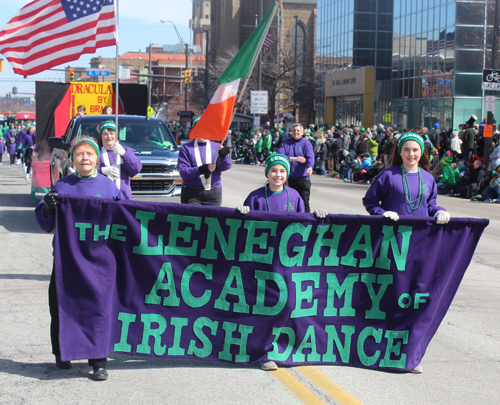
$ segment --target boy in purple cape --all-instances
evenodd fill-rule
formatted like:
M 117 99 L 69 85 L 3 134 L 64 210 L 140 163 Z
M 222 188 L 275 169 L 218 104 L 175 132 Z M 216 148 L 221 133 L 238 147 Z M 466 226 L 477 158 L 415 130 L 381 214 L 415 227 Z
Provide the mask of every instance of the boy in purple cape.
M 93 138 L 87 137 L 80 137 L 75 140 L 70 151 L 71 161 L 77 171 L 58 180 L 52 189 L 37 206 L 35 210 L 36 219 L 41 229 L 49 233 L 55 228 L 56 220 L 56 207 L 59 203 L 57 194 L 67 194 L 103 198 L 124 199 L 123 194 L 118 190 L 113 181 L 97 172 L 96 167 L 99 161 L 99 147 Z M 49 288 L 49 306 L 51 317 L 51 336 L 52 350 L 56 360 L 56 366 L 61 369 L 70 369 L 72 366 L 70 362 L 61 360 L 59 337 L 59 313 L 55 277 L 55 264 L 53 267 Z M 107 358 L 101 359 L 89 359 L 88 363 L 93 369 L 94 380 L 105 380 L 109 377 L 106 370 Z M 96 335 L 95 339 L 100 338 Z
M 392 155 L 392 166 L 381 172 L 374 180 L 363 199 L 364 207 L 370 215 L 381 215 L 395 221 L 399 220 L 400 215 L 405 216 L 436 217 L 436 224 L 446 224 L 450 219 L 450 214 L 436 203 L 437 195 L 437 187 L 433 176 L 428 172 L 430 164 L 424 144 L 423 138 L 418 134 L 409 132 L 402 135 L 398 140 Z M 423 369 L 420 364 L 410 371 L 416 373 L 422 373 Z
M 263 187 L 251 192 L 246 199 L 243 206 L 237 206 L 236 209 L 242 214 L 248 214 L 249 209 L 274 212 L 296 212 L 305 213 L 305 207 L 302 199 L 298 192 L 294 189 L 286 186 L 287 181 L 290 171 L 290 161 L 287 156 L 280 154 L 273 154 L 268 157 L 265 162 L 265 174 L 268 179 L 268 183 Z M 267 371 L 273 371 L 278 369 L 277 364 L 273 361 L 260 362 L 261 369 Z M 327 214 L 326 209 L 314 210 L 314 215 L 318 218 L 325 218 Z

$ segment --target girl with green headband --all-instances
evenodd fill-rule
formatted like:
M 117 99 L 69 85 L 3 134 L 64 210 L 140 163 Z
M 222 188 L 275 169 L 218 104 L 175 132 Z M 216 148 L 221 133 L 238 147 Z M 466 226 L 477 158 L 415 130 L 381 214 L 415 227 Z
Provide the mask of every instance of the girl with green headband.
M 40 201 L 35 210 L 36 219 L 41 229 L 46 232 L 50 232 L 55 228 L 56 220 L 56 210 L 59 203 L 58 195 L 65 194 L 79 196 L 113 199 L 124 199 L 123 195 L 109 178 L 97 172 L 96 167 L 99 161 L 99 148 L 95 140 L 89 137 L 80 137 L 74 141 L 70 150 L 71 161 L 76 172 L 60 179 L 55 183 L 51 191 Z M 51 318 L 51 325 L 50 329 L 52 348 L 52 352 L 55 356 L 56 366 L 60 369 L 68 369 L 72 368 L 71 362 L 61 358 L 59 339 L 59 312 L 55 279 L 55 264 L 53 266 L 49 289 L 49 306 Z M 95 380 L 106 380 L 108 376 L 106 369 L 107 359 L 88 359 L 89 366 L 93 367 L 93 375 Z M 89 317 L 88 323 L 100 322 L 99 315 Z M 60 271 L 65 272 L 71 271 L 68 264 L 63 262 Z M 92 339 L 97 340 L 103 336 L 93 336 Z
M 392 160 L 392 166 L 386 169 L 376 177 L 363 199 L 363 203 L 367 211 L 372 215 L 382 215 L 391 219 L 397 221 L 400 215 L 411 216 L 428 216 L 437 217 L 437 224 L 444 224 L 449 221 L 450 215 L 445 209 L 437 205 L 437 187 L 434 179 L 428 171 L 430 165 L 423 139 L 419 134 L 409 132 L 400 136 L 393 151 Z
M 268 183 L 265 186 L 251 192 L 246 199 L 243 206 L 237 206 L 236 208 L 241 214 L 245 215 L 249 213 L 250 209 L 254 210 L 274 212 L 282 212 L 305 213 L 305 206 L 303 201 L 298 192 L 294 189 L 290 188 L 286 185 L 290 169 L 290 161 L 287 156 L 280 154 L 273 154 L 268 157 L 265 162 L 265 175 L 268 179 Z M 277 370 L 278 366 L 274 361 L 262 361 L 260 364 L 262 370 L 269 371 Z M 318 218 L 325 218 L 327 214 L 326 210 L 323 209 L 314 211 L 314 215 Z

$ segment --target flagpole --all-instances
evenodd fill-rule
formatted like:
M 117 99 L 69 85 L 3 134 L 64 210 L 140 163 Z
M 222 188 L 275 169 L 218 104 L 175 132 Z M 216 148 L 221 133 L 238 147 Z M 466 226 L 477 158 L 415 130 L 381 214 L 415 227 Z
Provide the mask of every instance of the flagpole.
M 278 69 L 277 92 L 277 114 L 276 112 L 277 120 L 277 127 L 279 130 L 279 125 L 280 103 L 280 89 L 281 65 L 280 67 L 281 59 L 281 8 L 282 4 L 280 0 L 279 4 L 278 25 Z
M 119 139 L 118 113 L 119 109 L 119 34 L 118 36 L 119 30 L 119 0 L 116 0 L 115 7 L 116 32 L 117 33 L 116 46 L 116 58 L 115 91 L 115 118 L 116 134 L 116 139 Z
M 255 54 L 250 67 L 248 75 L 246 76 L 244 84 L 240 93 L 237 100 L 235 107 L 233 111 L 231 122 L 235 115 L 240 102 L 245 90 L 254 68 L 262 49 L 263 44 L 275 15 L 276 13 L 276 7 L 277 2 L 275 2 L 274 7 L 273 13 L 268 22 L 259 44 L 259 51 Z

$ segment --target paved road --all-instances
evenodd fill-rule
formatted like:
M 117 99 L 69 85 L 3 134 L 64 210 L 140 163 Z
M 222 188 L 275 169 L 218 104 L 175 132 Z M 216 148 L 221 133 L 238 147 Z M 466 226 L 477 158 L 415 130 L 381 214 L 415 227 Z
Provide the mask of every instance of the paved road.
M 384 372 L 336 366 L 295 367 L 268 373 L 254 367 L 243 367 L 211 362 L 141 358 L 112 354 L 109 363 L 110 379 L 105 382 L 94 382 L 90 377 L 90 369 L 84 361 L 77 361 L 71 371 L 56 370 L 50 350 L 47 290 L 51 265 L 51 235 L 40 232 L 32 212 L 36 203 L 29 198 L 30 187 L 24 180 L 21 167 L 4 165 L 0 169 L 0 318 L 0 404 L 39 403 L 124 403 L 145 404 L 168 403 L 193 404 L 220 404 L 229 403 L 262 404 L 326 403 L 331 404 L 495 404 L 500 402 L 500 324 L 497 306 L 500 288 L 499 260 L 500 205 L 479 203 L 441 196 L 438 202 L 449 210 L 453 216 L 490 218 L 491 222 L 480 242 L 473 260 L 451 307 L 422 361 L 424 373 L 420 375 Z M 365 214 L 360 201 L 367 185 L 345 184 L 339 180 L 314 176 L 311 208 L 327 208 L 330 213 Z M 241 204 L 250 191 L 264 184 L 263 168 L 236 165 L 224 178 L 224 206 L 233 207 Z M 451 240 L 449 248 L 454 248 Z

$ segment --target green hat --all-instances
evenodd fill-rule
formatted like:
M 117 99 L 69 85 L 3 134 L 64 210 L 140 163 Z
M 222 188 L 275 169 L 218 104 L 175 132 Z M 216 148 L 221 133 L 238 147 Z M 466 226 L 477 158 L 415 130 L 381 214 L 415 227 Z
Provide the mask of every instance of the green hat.
M 269 171 L 271 167 L 277 164 L 282 164 L 285 168 L 287 173 L 287 177 L 289 176 L 290 168 L 290 161 L 288 157 L 282 154 L 277 153 L 272 155 L 271 155 L 266 159 L 265 164 L 265 176 L 267 177 Z
M 99 132 L 102 133 L 104 129 L 109 129 L 115 131 L 116 131 L 116 126 L 114 121 L 109 120 L 101 123 L 99 127 Z
M 97 143 L 94 139 L 90 137 L 85 136 L 83 137 L 77 138 L 77 139 L 72 146 L 70 152 L 71 160 L 73 160 L 73 153 L 75 148 L 82 143 L 86 143 L 93 147 L 96 151 L 98 160 L 100 157 L 100 152 L 99 147 Z
M 403 134 L 399 137 L 397 145 L 399 155 L 401 153 L 401 149 L 404 142 L 409 141 L 414 141 L 418 143 L 421 149 L 421 153 L 423 153 L 424 149 L 424 141 L 421 135 L 420 135 L 416 133 L 408 132 Z

